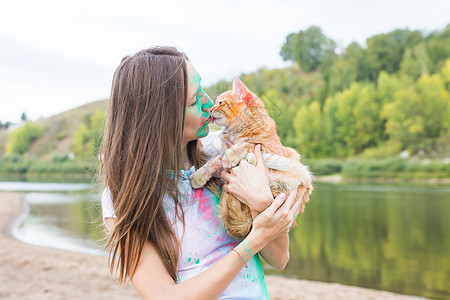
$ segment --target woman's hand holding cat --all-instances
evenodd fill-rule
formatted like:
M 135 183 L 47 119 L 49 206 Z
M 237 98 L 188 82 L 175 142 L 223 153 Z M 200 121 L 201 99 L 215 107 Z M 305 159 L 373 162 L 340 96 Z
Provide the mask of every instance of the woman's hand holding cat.
M 235 196 L 240 201 L 249 206 L 253 217 L 255 217 L 261 212 L 265 210 L 273 201 L 273 197 L 271 192 L 268 178 L 261 151 L 261 145 L 257 144 L 255 147 L 256 166 L 250 164 L 243 158 L 238 165 L 227 172 L 221 172 L 221 177 L 228 182 L 222 187 L 225 191 Z
M 283 193 L 277 196 L 271 205 L 257 216 L 253 221 L 253 226 L 250 234 L 254 233 L 268 243 L 282 235 L 288 233 L 293 220 L 298 213 L 301 205 L 301 201 L 296 201 L 297 187 L 291 191 L 288 197 Z

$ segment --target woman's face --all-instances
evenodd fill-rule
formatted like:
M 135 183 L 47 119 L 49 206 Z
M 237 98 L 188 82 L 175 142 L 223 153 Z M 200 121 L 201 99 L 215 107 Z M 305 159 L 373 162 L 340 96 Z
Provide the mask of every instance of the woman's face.
M 210 115 L 207 110 L 214 104 L 208 95 L 202 89 L 200 83 L 202 79 L 190 61 L 186 61 L 188 77 L 188 89 L 187 102 L 183 140 L 184 143 L 207 136 L 209 132 Z

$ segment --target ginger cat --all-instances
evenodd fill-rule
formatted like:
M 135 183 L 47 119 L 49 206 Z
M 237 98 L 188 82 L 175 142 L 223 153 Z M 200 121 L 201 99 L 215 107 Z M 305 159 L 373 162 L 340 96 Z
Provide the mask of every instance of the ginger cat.
M 202 167 L 190 176 L 192 188 L 198 188 L 202 186 L 213 176 L 219 176 L 223 168 L 228 169 L 238 165 L 241 159 L 246 159 L 255 166 L 256 161 L 253 151 L 255 144 L 261 144 L 261 149 L 269 180 L 271 191 L 274 197 L 283 192 L 288 195 L 295 186 L 299 185 L 296 197 L 298 201 L 303 201 L 300 212 L 304 211 L 305 203 L 309 201 L 309 196 L 313 190 L 312 177 L 306 166 L 300 163 L 300 155 L 293 149 L 282 145 L 277 135 L 275 122 L 266 112 L 262 101 L 248 89 L 242 81 L 236 78 L 233 83 L 233 89 L 225 92 L 218 97 L 214 106 L 210 109 L 212 120 L 216 125 L 225 126 L 222 133 L 224 154 L 210 160 Z M 219 217 L 230 235 L 239 238 L 246 236 L 251 231 L 252 219 L 249 207 L 227 192 L 223 190 L 219 206 Z M 228 149 L 226 145 L 232 145 Z

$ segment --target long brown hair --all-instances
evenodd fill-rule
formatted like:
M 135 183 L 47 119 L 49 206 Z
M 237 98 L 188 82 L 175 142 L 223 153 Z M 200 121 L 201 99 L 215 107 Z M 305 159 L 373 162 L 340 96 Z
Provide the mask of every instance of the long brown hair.
M 102 157 L 99 175 L 109 189 L 112 197 L 114 210 L 117 217 L 116 222 L 105 247 L 110 249 L 108 261 L 111 273 L 118 270 L 119 274 L 118 283 L 123 285 L 127 278 L 132 278 L 136 271 L 145 241 L 153 243 L 164 261 L 166 268 L 173 280 L 177 281 L 177 267 L 179 258 L 180 244 L 164 210 L 163 197 L 166 192 L 174 199 L 177 216 L 184 226 L 184 213 L 179 200 L 179 192 L 177 188 L 182 162 L 182 145 L 188 84 L 185 54 L 172 47 L 153 47 L 124 58 L 114 74 L 105 130 L 100 150 Z M 207 160 L 207 155 L 201 151 L 199 139 L 187 143 L 188 158 L 198 170 Z M 207 187 L 220 199 L 219 180 L 208 183 Z

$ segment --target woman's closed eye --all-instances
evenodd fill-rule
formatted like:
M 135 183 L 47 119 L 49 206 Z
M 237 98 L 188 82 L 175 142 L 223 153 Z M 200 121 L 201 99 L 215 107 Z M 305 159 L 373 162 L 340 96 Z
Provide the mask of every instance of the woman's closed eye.
M 204 94 L 203 90 L 199 89 L 193 97 L 195 97 L 195 102 L 190 106 L 194 106 L 195 105 L 200 101 L 204 99 L 205 93 Z
M 193 96 L 192 98 L 195 100 L 191 105 L 192 106 L 196 105 L 196 103 L 197 103 L 199 99 L 198 94 L 198 90 Z

